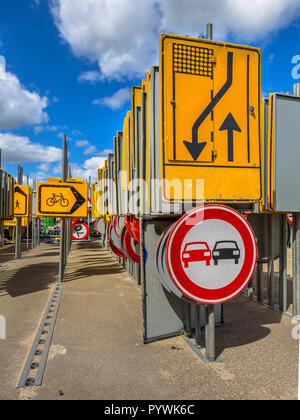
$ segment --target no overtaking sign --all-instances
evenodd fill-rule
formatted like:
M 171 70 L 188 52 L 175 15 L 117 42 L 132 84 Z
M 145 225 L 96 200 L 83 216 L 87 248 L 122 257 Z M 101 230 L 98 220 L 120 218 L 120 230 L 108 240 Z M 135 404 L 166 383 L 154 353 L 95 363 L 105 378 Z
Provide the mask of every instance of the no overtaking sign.
M 228 207 L 220 205 L 209 205 L 194 209 L 183 216 L 174 226 L 168 238 L 166 250 L 166 263 L 171 278 L 175 285 L 185 296 L 194 301 L 206 304 L 218 304 L 229 300 L 236 296 L 247 286 L 253 275 L 257 259 L 257 248 L 255 236 L 248 222 L 236 211 Z

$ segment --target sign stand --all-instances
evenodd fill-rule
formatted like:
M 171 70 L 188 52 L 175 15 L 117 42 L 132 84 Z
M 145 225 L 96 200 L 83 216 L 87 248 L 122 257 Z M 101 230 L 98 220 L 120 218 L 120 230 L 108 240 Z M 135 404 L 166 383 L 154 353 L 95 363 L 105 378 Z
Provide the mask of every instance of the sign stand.
M 66 218 L 62 217 L 61 220 L 61 225 L 60 246 L 59 269 L 59 282 L 61 283 L 63 280 L 67 257 L 66 242 Z M 66 135 L 64 135 L 63 141 L 62 164 L 62 183 L 66 182 L 67 178 L 68 167 L 67 146 Z
M 16 220 L 15 239 L 15 259 L 20 259 L 21 257 L 21 228 L 22 230 L 21 223 L 21 218 L 17 216 Z M 23 183 L 23 168 L 18 165 L 18 169 L 17 180 L 18 185 L 22 185 Z

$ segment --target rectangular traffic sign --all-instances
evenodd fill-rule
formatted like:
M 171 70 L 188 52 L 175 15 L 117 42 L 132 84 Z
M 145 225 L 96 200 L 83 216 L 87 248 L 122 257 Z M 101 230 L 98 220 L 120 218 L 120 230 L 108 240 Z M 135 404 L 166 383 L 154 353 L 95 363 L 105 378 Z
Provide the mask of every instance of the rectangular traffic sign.
M 12 219 L 5 219 L 4 222 L 4 226 L 11 227 L 15 227 L 16 225 L 17 216 Z M 23 227 L 27 227 L 27 217 L 22 217 L 21 220 L 21 226 Z
M 260 50 L 256 48 L 215 42 L 194 38 L 163 34 L 160 41 L 160 71 L 161 118 L 162 178 L 167 180 L 180 179 L 191 179 L 191 187 L 196 180 L 204 179 L 205 201 L 224 202 L 257 202 L 261 200 L 260 112 L 261 94 L 260 76 L 261 62 Z M 174 201 L 183 201 L 182 193 L 168 190 L 163 186 L 164 199 Z M 192 201 L 198 198 L 192 196 Z
M 14 188 L 14 216 L 17 217 L 25 217 L 29 215 L 30 195 L 30 187 L 27 185 L 15 185 Z
M 77 183 L 79 184 L 73 183 L 41 183 L 37 183 L 37 196 L 36 213 L 38 216 L 59 217 L 87 217 L 87 208 L 88 188 L 87 184 Z

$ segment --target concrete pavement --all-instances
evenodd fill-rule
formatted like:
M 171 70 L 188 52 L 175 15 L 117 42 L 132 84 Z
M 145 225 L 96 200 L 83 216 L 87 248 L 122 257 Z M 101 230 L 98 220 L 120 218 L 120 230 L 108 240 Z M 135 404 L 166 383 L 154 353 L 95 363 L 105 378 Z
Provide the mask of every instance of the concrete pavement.
M 42 387 L 17 391 L 15 387 L 24 362 L 50 293 L 49 287 L 57 274 L 57 248 L 53 245 L 43 245 L 35 252 L 42 252 L 49 276 L 37 286 L 36 282 L 31 283 L 31 293 L 26 294 L 24 290 L 31 264 L 43 261 L 30 253 L 19 268 L 20 276 L 15 273 L 15 289 L 23 290 L 14 298 L 11 294 L 0 295 L 0 315 L 4 307 L 11 326 L 8 340 L 0 343 L 0 399 L 113 399 L 181 399 L 297 399 L 298 359 L 298 343 L 291 338 L 292 323 L 290 319 L 268 309 L 241 296 L 225 305 L 225 325 L 216 329 L 217 352 L 223 363 L 204 364 L 194 353 L 181 337 L 146 345 L 142 341 L 141 293 L 114 258 L 96 242 L 73 244 L 62 300 Z M 20 286 L 22 270 L 26 274 Z M 9 288 L 7 280 L 5 290 Z

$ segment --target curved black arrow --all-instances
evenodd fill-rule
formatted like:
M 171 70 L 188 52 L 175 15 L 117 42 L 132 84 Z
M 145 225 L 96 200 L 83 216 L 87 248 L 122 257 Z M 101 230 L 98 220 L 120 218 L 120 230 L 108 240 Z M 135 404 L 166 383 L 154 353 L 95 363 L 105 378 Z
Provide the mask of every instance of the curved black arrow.
M 241 132 L 241 130 L 231 113 L 229 113 L 219 130 L 220 131 L 228 131 L 228 162 L 232 162 L 234 161 L 233 140 L 233 131 Z
M 233 76 L 233 53 L 228 51 L 227 58 L 227 80 L 223 86 L 199 117 L 194 124 L 192 130 L 192 142 L 183 141 L 189 152 L 192 156 L 195 161 L 196 161 L 206 146 L 207 142 L 198 143 L 198 130 L 202 124 L 211 113 L 215 107 L 230 88 L 232 84 Z

